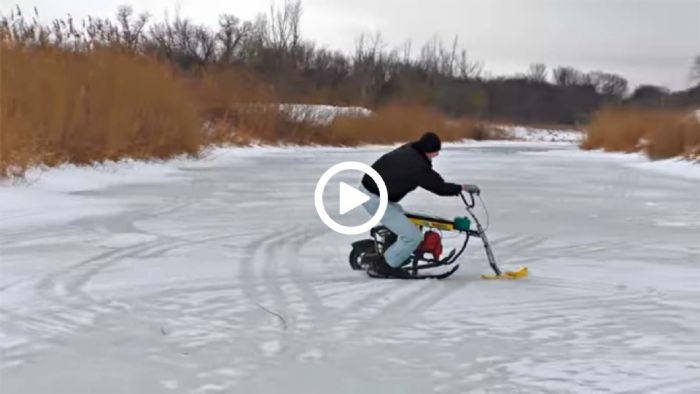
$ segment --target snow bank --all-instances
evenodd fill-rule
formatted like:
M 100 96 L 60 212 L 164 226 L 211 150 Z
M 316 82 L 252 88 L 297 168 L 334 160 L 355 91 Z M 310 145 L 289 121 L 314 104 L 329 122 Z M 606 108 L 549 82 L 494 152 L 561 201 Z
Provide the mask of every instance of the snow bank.
M 372 111 L 366 108 L 360 107 L 340 107 L 328 105 L 294 104 L 280 104 L 280 111 L 294 121 L 299 122 L 308 122 L 320 125 L 329 125 L 333 120 L 339 116 L 356 117 L 367 117 L 371 115 Z
M 584 133 L 580 131 L 571 129 L 545 129 L 522 126 L 504 126 L 500 125 L 495 128 L 504 134 L 505 137 L 518 141 L 537 142 L 560 142 L 578 144 L 582 142 L 584 135 Z

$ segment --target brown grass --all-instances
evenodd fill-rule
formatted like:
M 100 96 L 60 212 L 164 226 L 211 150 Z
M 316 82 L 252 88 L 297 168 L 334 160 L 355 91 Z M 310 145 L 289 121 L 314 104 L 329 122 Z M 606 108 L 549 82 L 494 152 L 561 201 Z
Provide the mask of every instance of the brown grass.
M 215 143 L 227 143 L 244 144 L 255 142 L 270 144 L 295 144 L 304 145 L 315 144 L 349 146 L 365 144 L 386 144 L 418 139 L 425 131 L 435 131 L 447 142 L 467 138 L 481 138 L 485 135 L 475 122 L 467 119 L 449 119 L 436 110 L 424 106 L 397 103 L 380 108 L 369 117 L 340 116 L 329 125 L 317 125 L 307 122 L 293 122 L 280 112 L 278 105 L 279 99 L 261 78 L 243 69 L 207 69 L 202 79 L 197 81 L 195 89 L 199 109 L 209 121 L 210 139 Z
M 0 172 L 4 174 L 11 169 L 18 170 L 40 162 L 52 165 L 63 162 L 84 163 L 128 157 L 139 158 L 165 158 L 176 154 L 197 152 L 202 142 L 197 111 L 182 85 L 169 68 L 152 59 L 128 54 L 116 50 L 98 49 L 87 54 L 71 53 L 50 48 L 32 49 L 11 47 L 2 43 L 1 69 L 0 152 Z
M 468 138 L 480 139 L 482 135 L 482 128 L 475 122 L 468 119 L 449 119 L 435 110 L 421 106 L 409 105 L 389 105 L 374 112 L 372 116 L 366 117 L 339 117 L 326 128 L 318 137 L 325 142 L 341 145 L 378 144 L 387 144 L 418 139 L 425 131 L 432 131 L 438 134 L 445 141 L 453 141 Z
M 203 119 L 208 121 L 208 142 L 217 144 L 226 143 L 242 144 L 256 140 L 270 142 L 276 139 L 276 132 L 279 128 L 280 116 L 278 107 L 268 103 L 276 103 L 277 99 L 273 91 L 257 77 L 249 72 L 239 69 L 231 69 L 211 68 L 204 71 L 201 77 L 194 80 L 189 80 L 190 90 L 196 103 L 197 109 Z
M 140 55 L 129 54 L 114 48 L 105 48 L 79 53 L 52 48 L 19 48 L 2 42 L 0 90 L 0 176 L 19 174 L 27 167 L 38 164 L 55 165 L 67 162 L 81 164 L 125 158 L 149 159 L 196 153 L 207 144 L 248 144 L 252 142 L 271 144 L 320 144 L 353 146 L 363 144 L 385 144 L 414 140 L 427 131 L 435 131 L 446 141 L 485 137 L 484 127 L 468 119 L 448 119 L 437 111 L 417 105 L 389 105 L 364 118 L 340 117 L 328 125 L 292 122 L 280 112 L 275 93 L 261 78 L 249 72 L 233 68 L 201 70 L 197 76 L 183 76 L 157 60 Z
M 690 115 L 688 111 L 672 110 L 651 110 L 608 108 L 597 112 L 586 131 L 586 138 L 582 146 L 585 149 L 603 149 L 607 151 L 620 151 L 624 152 L 643 151 L 651 158 L 664 158 L 682 156 L 695 159 L 700 158 L 700 122 Z

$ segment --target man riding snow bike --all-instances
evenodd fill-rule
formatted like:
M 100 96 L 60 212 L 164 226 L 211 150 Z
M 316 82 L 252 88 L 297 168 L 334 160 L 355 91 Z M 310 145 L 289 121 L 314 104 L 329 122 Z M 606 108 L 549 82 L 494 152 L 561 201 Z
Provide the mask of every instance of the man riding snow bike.
M 434 133 L 428 132 L 417 141 L 406 144 L 380 157 L 372 166 L 379 173 L 387 187 L 389 204 L 381 222 L 386 227 L 398 236 L 397 240 L 384 253 L 371 256 L 371 268 L 378 274 L 396 277 L 407 277 L 407 272 L 401 268 L 423 240 L 423 234 L 417 226 L 410 222 L 399 202 L 409 193 L 419 187 L 441 196 L 457 196 L 463 191 L 478 195 L 481 191 L 476 185 L 447 183 L 432 167 L 432 160 L 439 155 L 442 140 Z M 365 175 L 362 180 L 362 186 L 371 198 L 362 205 L 370 215 L 374 215 L 379 207 L 379 191 L 371 177 Z

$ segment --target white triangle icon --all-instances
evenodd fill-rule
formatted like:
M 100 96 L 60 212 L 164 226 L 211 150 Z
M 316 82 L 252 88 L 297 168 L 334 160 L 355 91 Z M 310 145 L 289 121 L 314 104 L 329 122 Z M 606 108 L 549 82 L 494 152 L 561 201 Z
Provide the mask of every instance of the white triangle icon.
M 344 182 L 339 182 L 339 211 L 341 215 L 343 215 L 370 200 L 369 196 Z

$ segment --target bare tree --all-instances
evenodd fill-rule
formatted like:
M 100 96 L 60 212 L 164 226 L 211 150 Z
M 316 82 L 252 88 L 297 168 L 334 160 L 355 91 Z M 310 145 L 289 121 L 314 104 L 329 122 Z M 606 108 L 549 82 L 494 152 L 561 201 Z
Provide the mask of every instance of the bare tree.
M 192 55 L 198 59 L 201 64 L 206 64 L 214 61 L 216 54 L 216 42 L 215 35 L 207 28 L 203 26 L 197 26 L 194 31 L 195 51 Z
M 398 54 L 396 51 L 386 52 L 386 44 L 383 39 L 381 33 L 377 32 L 373 37 L 369 38 L 363 33 L 356 41 L 355 52 L 352 61 L 352 71 L 353 75 L 360 87 L 360 96 L 362 101 L 366 102 L 375 97 L 376 93 L 380 91 L 382 86 L 391 79 L 392 74 L 395 70 L 395 64 L 398 63 Z
M 149 16 L 148 14 L 144 13 L 133 19 L 133 9 L 129 6 L 120 6 L 118 9 L 116 18 L 121 30 L 120 39 L 120 43 L 131 49 L 137 49 L 143 38 L 143 30 L 148 22 Z
M 700 84 L 700 55 L 697 55 L 694 59 L 693 64 L 691 67 L 691 71 L 690 76 L 691 83 L 696 83 Z
M 661 86 L 649 85 L 640 85 L 634 90 L 629 99 L 630 102 L 636 105 L 640 105 L 656 106 L 663 105 L 671 93 L 669 89 Z
M 439 66 L 439 47 L 440 43 L 437 37 L 433 37 L 433 38 L 424 44 L 420 51 L 418 63 L 419 67 L 430 76 L 436 74 Z
M 270 37 L 272 41 L 272 45 L 277 48 L 285 50 L 297 48 L 301 42 L 300 22 L 302 14 L 302 9 L 301 0 L 285 0 L 284 4 L 281 9 L 277 9 L 274 4 L 271 5 L 269 14 L 270 22 L 269 26 L 270 30 Z
M 214 62 L 217 56 L 217 35 L 204 25 L 197 25 L 189 20 L 176 15 L 175 20 L 171 22 L 167 17 L 165 22 L 152 26 L 149 32 L 145 49 L 175 62 L 185 69 L 197 64 L 201 65 Z
M 526 78 L 532 81 L 537 82 L 547 82 L 547 66 L 542 63 L 534 63 L 529 66 L 528 71 L 526 75 Z
M 261 14 L 257 16 L 253 22 L 248 22 L 247 34 L 242 39 L 242 55 L 248 62 L 260 56 L 264 49 L 271 45 L 269 21 L 266 15 Z
M 561 66 L 552 70 L 553 77 L 554 81 L 557 85 L 564 86 L 571 86 L 584 85 L 586 81 L 584 74 L 580 71 L 572 67 L 561 67 Z
M 242 24 L 239 18 L 229 14 L 222 14 L 219 19 L 219 30 L 215 36 L 220 48 L 219 61 L 226 63 L 232 63 L 239 59 L 240 52 L 243 41 L 250 33 L 252 29 L 252 25 L 248 22 Z
M 353 62 L 354 67 L 361 70 L 371 71 L 377 64 L 381 62 L 382 55 L 386 47 L 386 44 L 383 40 L 382 33 L 376 32 L 373 37 L 369 38 L 363 33 L 360 36 L 356 41 Z
M 441 40 L 436 35 L 424 45 L 421 49 L 418 65 L 429 77 L 433 78 L 439 76 L 450 76 L 454 75 L 456 60 L 456 50 L 458 41 L 456 36 L 451 47 L 447 49 Z
M 595 88 L 598 93 L 602 95 L 619 99 L 622 99 L 627 92 L 628 88 L 628 81 L 624 78 L 615 74 L 599 71 L 596 71 L 585 74 L 585 82 Z
M 443 76 L 453 77 L 456 73 L 456 68 L 458 40 L 458 36 L 455 36 L 453 40 L 452 45 L 449 49 L 445 48 L 441 44 L 440 59 L 440 71 Z
M 483 70 L 483 65 L 481 62 L 472 60 L 468 57 L 467 51 L 463 49 L 460 53 L 460 56 L 457 62 L 457 77 L 463 79 L 469 79 L 473 78 L 477 79 L 481 77 Z
M 467 79 L 477 77 L 481 74 L 482 66 L 479 62 L 470 61 L 465 49 L 460 50 L 458 37 L 456 35 L 450 46 L 446 46 L 440 38 L 434 37 L 425 44 L 421 49 L 420 55 L 416 66 L 433 79 L 437 77 Z
M 407 39 L 409 40 L 405 41 L 400 50 L 401 52 L 401 61 L 405 64 L 403 65 L 408 65 L 411 63 L 412 49 L 412 39 Z
M 624 98 L 628 91 L 628 81 L 624 78 L 618 75 L 614 74 L 607 74 L 602 84 L 600 92 L 602 95 L 609 96 L 619 99 Z

